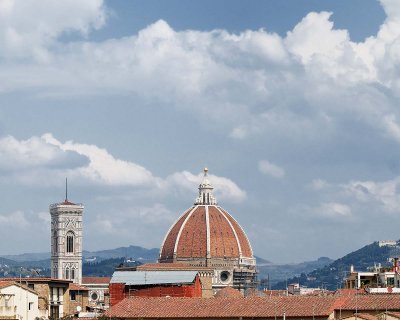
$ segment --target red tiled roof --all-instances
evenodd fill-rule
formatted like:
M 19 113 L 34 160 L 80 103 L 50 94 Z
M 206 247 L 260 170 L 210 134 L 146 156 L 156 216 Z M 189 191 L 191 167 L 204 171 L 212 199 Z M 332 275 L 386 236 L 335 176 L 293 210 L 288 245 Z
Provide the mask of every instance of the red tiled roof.
M 135 267 L 139 271 L 161 270 L 180 270 L 209 271 L 213 271 L 214 269 L 210 267 L 201 267 L 191 266 L 187 264 L 181 263 L 148 263 L 150 264 L 145 264 Z
M 174 261 L 174 254 L 176 254 L 176 258 L 184 260 L 193 258 L 195 259 L 207 257 L 207 249 L 209 245 L 211 258 L 238 258 L 240 257 L 253 258 L 251 247 L 248 239 L 240 225 L 224 210 L 221 207 L 213 205 L 198 205 L 191 208 L 184 213 L 171 228 L 166 236 L 161 251 L 160 262 L 170 262 Z M 208 209 L 208 220 L 206 217 L 206 206 Z M 209 244 L 207 238 L 207 232 L 209 232 Z
M 338 298 L 337 307 L 343 310 L 387 310 L 400 311 L 400 294 L 367 294 L 365 295 L 352 295 Z
M 287 296 L 288 294 L 286 290 L 263 290 L 262 293 L 263 295 L 268 296 Z
M 173 259 L 173 255 L 176 239 L 183 223 L 187 216 L 190 212 L 192 208 L 190 208 L 181 216 L 171 228 L 168 232 L 168 233 L 164 241 L 161 252 L 161 257 L 166 260 L 171 260 Z
M 111 277 L 82 277 L 82 284 L 108 284 L 110 283 Z
M 72 283 L 72 280 L 59 279 L 53 278 L 46 278 L 42 277 L 44 278 L 1 278 L 2 281 L 11 281 L 19 283 L 20 282 L 24 283 L 29 282 L 57 282 Z
M 20 283 L 15 281 L 1 281 L 0 279 L 0 289 L 8 287 L 14 285 L 18 287 L 23 288 L 23 289 L 31 292 L 37 295 L 38 293 L 32 289 L 27 287 Z
M 358 318 L 366 320 L 378 320 L 379 318 L 380 317 L 376 316 L 366 313 L 355 313 L 354 316 L 356 316 Z
M 9 286 L 15 284 L 14 282 L 10 281 L 0 281 L 0 288 L 4 288 Z
M 235 317 L 267 317 L 282 316 L 284 312 L 287 317 L 301 317 L 313 315 L 327 317 L 333 312 L 334 297 L 297 296 L 293 297 L 265 297 L 204 299 L 200 298 L 140 298 L 134 297 L 126 298 L 106 312 L 106 316 L 122 318 L 212 318 Z
M 380 317 L 376 315 L 372 315 L 367 313 L 354 313 L 353 315 L 342 318 L 342 320 L 356 318 L 366 320 L 379 320 L 380 318 Z
M 66 199 L 67 200 L 63 200 L 65 201 L 59 204 L 63 205 L 75 205 L 77 204 L 73 203 Z
M 231 287 L 225 287 L 217 292 L 214 297 L 217 298 L 239 298 L 243 297 L 240 291 L 235 289 Z
M 364 288 L 360 288 L 362 289 L 337 289 L 335 292 L 335 294 L 344 296 L 345 295 L 365 294 L 366 294 L 366 292 Z
M 77 285 L 78 284 L 72 283 L 69 286 L 69 290 L 80 291 L 89 291 L 89 289 L 85 287 Z
M 269 317 L 282 316 L 284 312 L 287 317 L 303 317 L 307 316 L 326 317 L 330 315 L 335 310 L 360 311 L 359 318 L 367 320 L 375 320 L 377 319 L 364 314 L 364 312 L 373 311 L 400 311 L 400 295 L 394 294 L 377 295 L 345 296 L 339 296 L 335 295 L 325 296 L 272 296 L 239 298 L 227 297 L 203 299 L 199 298 L 145 298 L 131 297 L 125 299 L 107 312 L 105 316 L 113 316 L 121 318 L 210 318 L 237 317 Z
M 387 312 L 388 315 L 395 317 L 399 319 L 400 319 L 400 312 Z

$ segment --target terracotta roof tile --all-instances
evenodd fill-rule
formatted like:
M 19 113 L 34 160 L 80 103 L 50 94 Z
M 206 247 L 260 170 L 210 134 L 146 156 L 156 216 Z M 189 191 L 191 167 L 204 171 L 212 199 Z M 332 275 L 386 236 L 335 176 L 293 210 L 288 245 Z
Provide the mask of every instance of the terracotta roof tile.
M 111 277 L 82 277 L 82 284 L 108 284 L 110 283 Z
M 204 271 L 213 271 L 214 269 L 210 267 L 203 267 L 191 266 L 187 264 L 181 263 L 150 263 L 148 264 L 144 264 L 136 267 L 136 270 L 141 271 L 162 270 L 185 270 Z
M 387 312 L 387 314 L 393 317 L 395 317 L 399 319 L 400 319 L 400 312 Z
M 328 317 L 333 311 L 334 297 L 307 297 L 298 296 L 294 297 L 265 297 L 204 299 L 200 298 L 127 298 L 106 312 L 106 316 L 125 318 L 198 318 L 206 317 L 210 318 L 233 317 L 267 317 L 282 316 L 284 312 L 287 317 L 300 317 L 312 315 Z
M 174 261 L 174 251 L 176 247 L 176 259 L 199 258 L 206 258 L 207 254 L 207 230 L 209 230 L 210 240 L 209 246 L 211 258 L 240 258 L 238 242 L 240 246 L 242 257 L 249 258 L 253 258 L 251 247 L 248 239 L 240 225 L 225 210 L 218 206 L 212 205 L 198 205 L 187 210 L 169 230 L 162 246 L 160 258 L 160 262 L 170 262 Z M 208 225 L 206 217 L 206 206 L 208 209 Z
M 217 298 L 239 298 L 243 297 L 243 296 L 240 291 L 231 287 L 225 287 L 217 292 L 214 297 Z
M 5 281 L 13 281 L 18 283 L 20 282 L 24 283 L 29 282 L 57 282 L 72 283 L 72 280 L 59 279 L 53 278 L 46 278 L 42 277 L 44 278 L 3 278 L 0 280 Z
M 343 310 L 386 310 L 390 311 L 391 310 L 396 311 L 400 310 L 400 295 L 396 294 L 368 294 L 363 295 L 353 295 L 339 298 L 341 303 L 336 304 Z
M 69 290 L 78 291 L 89 291 L 89 289 L 85 287 L 77 285 L 78 284 L 72 283 L 69 286 Z
M 365 320 L 377 320 L 380 318 L 377 316 L 366 313 L 355 313 L 354 316 L 356 316 L 358 318 Z
M 14 282 L 10 281 L 0 281 L 0 289 L 3 288 L 7 287 L 14 284 Z

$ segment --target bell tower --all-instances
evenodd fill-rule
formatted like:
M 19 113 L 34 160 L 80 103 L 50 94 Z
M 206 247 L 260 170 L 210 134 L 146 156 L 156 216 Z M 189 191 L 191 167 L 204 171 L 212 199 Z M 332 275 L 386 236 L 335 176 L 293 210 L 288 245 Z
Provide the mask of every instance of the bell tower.
M 75 283 L 81 284 L 82 278 L 82 219 L 84 206 L 81 204 L 76 204 L 69 201 L 67 196 L 67 180 L 66 183 L 66 194 L 65 201 L 61 203 L 50 204 L 51 226 L 51 277 L 60 279 L 71 280 Z

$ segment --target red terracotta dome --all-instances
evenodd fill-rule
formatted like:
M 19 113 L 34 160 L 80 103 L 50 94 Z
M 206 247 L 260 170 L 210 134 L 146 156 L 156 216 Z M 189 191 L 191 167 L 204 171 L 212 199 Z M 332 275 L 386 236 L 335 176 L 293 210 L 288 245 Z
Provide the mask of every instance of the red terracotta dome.
M 240 264 L 246 264 L 254 260 L 251 245 L 244 231 L 231 215 L 218 205 L 212 193 L 213 188 L 208 180 L 207 173 L 207 169 L 205 169 L 205 174 L 202 182 L 199 187 L 199 195 L 194 205 L 183 213 L 171 227 L 165 238 L 160 251 L 160 262 L 196 261 L 201 265 L 215 265 L 217 259 L 220 264 L 223 259 L 235 260 Z

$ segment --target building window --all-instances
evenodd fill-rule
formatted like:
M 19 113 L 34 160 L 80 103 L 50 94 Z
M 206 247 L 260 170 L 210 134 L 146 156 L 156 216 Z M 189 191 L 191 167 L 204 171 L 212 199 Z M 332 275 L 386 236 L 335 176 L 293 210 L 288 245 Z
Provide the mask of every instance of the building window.
M 68 267 L 65 271 L 65 278 L 68 279 L 69 279 L 69 271 Z
M 34 302 L 29 302 L 28 309 L 29 310 L 33 310 L 33 308 Z
M 66 252 L 69 253 L 73 253 L 74 251 L 74 236 L 72 232 L 69 232 L 67 235 L 66 241 L 67 239 L 66 248 L 67 249 Z
M 74 291 L 70 291 L 70 300 L 72 301 L 76 301 L 76 292 Z
M 58 251 L 58 237 L 56 232 L 54 232 L 53 237 L 53 249 L 54 253 L 57 253 Z
M 34 284 L 33 283 L 29 283 L 28 286 L 28 288 L 32 289 L 33 291 L 34 289 Z
M 75 270 L 73 269 L 71 269 L 71 280 L 74 280 L 75 278 Z

